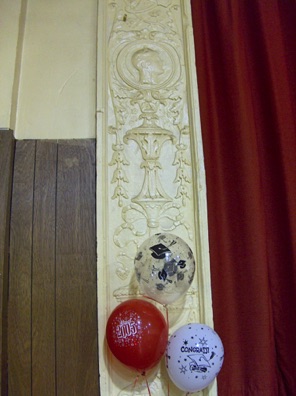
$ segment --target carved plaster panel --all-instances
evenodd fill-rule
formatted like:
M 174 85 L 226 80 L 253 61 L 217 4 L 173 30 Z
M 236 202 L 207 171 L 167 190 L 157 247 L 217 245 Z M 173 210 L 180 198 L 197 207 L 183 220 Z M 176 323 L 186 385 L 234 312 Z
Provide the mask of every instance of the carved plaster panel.
M 158 232 L 174 233 L 184 239 L 194 252 L 196 261 L 196 276 L 186 295 L 175 303 L 168 306 L 170 332 L 189 322 L 202 322 L 212 326 L 212 316 L 207 231 L 206 196 L 196 85 L 190 9 L 190 2 L 186 0 L 108 0 L 99 2 L 97 142 L 98 148 L 97 208 L 98 228 L 98 303 L 101 391 L 103 395 L 148 395 L 146 383 L 140 380 L 135 384 L 135 374 L 115 361 L 110 354 L 105 342 L 105 327 L 109 314 L 122 300 L 142 296 L 134 272 L 134 259 L 138 248 L 145 239 Z M 149 375 L 150 389 L 153 395 L 167 395 L 168 377 L 163 363 Z M 215 384 L 202 393 L 214 395 L 216 391 Z M 170 383 L 170 396 L 181 393 Z M 165 307 L 158 306 L 163 312 Z

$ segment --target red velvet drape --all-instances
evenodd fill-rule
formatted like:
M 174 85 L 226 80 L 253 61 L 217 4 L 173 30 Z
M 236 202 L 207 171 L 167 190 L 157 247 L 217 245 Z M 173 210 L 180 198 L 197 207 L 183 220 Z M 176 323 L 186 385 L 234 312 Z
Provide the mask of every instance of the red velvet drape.
M 296 158 L 296 2 L 291 0 L 191 0 L 196 50 L 196 57 L 207 185 L 210 249 L 214 318 L 215 328 L 222 338 L 225 348 L 225 358 L 224 365 L 218 377 L 218 396 L 258 396 L 296 396 Z

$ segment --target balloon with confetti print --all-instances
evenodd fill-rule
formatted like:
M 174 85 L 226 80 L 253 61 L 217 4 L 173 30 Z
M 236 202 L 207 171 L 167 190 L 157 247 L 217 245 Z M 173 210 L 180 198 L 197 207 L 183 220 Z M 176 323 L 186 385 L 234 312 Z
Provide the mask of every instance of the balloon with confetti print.
M 195 261 L 193 253 L 188 244 L 181 238 L 173 234 L 165 233 L 158 233 L 145 240 L 139 248 L 134 261 L 136 276 L 143 294 L 164 305 L 166 305 L 174 302 L 184 295 L 190 286 L 193 280 L 195 271 Z
M 183 326 L 174 332 L 169 339 L 166 354 L 167 368 L 169 376 L 175 385 L 183 391 L 191 393 L 199 391 L 211 384 L 220 371 L 224 360 L 224 350 L 222 342 L 217 333 L 210 327 L 204 324 L 192 323 Z

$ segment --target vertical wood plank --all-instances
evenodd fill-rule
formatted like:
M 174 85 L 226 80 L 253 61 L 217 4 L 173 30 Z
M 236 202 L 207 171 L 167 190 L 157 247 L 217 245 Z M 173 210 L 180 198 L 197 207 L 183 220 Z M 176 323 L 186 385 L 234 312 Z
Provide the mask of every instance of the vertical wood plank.
M 7 324 L 8 302 L 8 270 L 9 236 L 10 209 L 11 203 L 11 197 L 12 179 L 13 167 L 14 149 L 15 143 L 12 131 L 2 131 L 0 134 L 0 395 L 7 395 L 8 391 L 8 377 L 7 362 L 8 358 L 7 351 Z
M 32 222 L 34 194 L 33 195 L 34 176 L 35 154 L 35 141 L 18 141 L 16 144 L 11 215 L 10 254 L 9 291 L 8 322 L 8 354 L 9 358 L 8 362 L 9 376 L 9 395 L 26 396 L 31 396 L 31 286 L 32 240 Z
M 56 278 L 56 319 L 57 355 L 57 395 L 97 396 L 99 394 L 98 375 L 97 330 L 96 287 L 96 261 L 95 192 L 95 140 L 60 142 L 58 150 L 57 211 Z
M 32 396 L 55 396 L 55 350 L 55 231 L 56 177 L 57 143 L 48 141 L 37 141 L 36 148 L 35 182 L 34 189 L 34 207 L 33 240 L 32 285 Z

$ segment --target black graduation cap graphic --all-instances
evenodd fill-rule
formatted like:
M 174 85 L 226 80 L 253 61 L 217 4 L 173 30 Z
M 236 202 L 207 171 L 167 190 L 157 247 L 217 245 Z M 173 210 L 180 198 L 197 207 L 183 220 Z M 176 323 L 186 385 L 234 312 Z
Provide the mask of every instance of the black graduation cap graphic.
M 187 355 L 190 359 L 189 367 L 191 372 L 206 372 L 211 365 L 210 364 L 206 357 L 202 354 L 198 354 L 194 355 Z
M 164 259 L 166 255 L 166 253 L 171 253 L 170 249 L 163 244 L 161 243 L 158 244 L 151 247 L 150 248 L 151 252 L 152 251 L 151 255 L 156 259 Z

